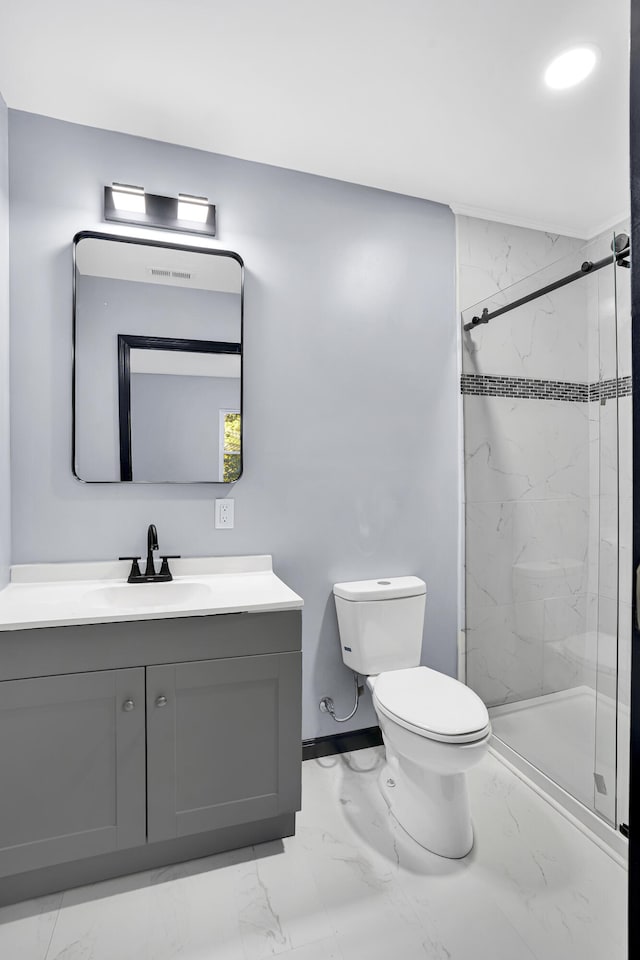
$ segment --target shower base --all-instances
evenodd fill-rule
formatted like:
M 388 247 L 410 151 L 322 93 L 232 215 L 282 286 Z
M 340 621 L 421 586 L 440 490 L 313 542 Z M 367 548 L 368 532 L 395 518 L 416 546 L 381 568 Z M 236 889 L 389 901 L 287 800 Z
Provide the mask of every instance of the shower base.
M 557 806 L 593 834 L 618 857 L 626 858 L 627 842 L 611 824 L 615 816 L 616 791 L 615 740 L 616 702 L 610 698 L 598 695 L 591 687 L 582 686 L 514 703 L 491 707 L 489 712 L 493 729 L 492 746 L 496 752 Z M 618 788 L 623 796 L 627 794 L 627 783 L 620 782 Z M 607 793 L 597 792 L 594 771 L 598 774 L 599 787 Z M 598 747 L 596 751 L 596 704 L 598 723 Z

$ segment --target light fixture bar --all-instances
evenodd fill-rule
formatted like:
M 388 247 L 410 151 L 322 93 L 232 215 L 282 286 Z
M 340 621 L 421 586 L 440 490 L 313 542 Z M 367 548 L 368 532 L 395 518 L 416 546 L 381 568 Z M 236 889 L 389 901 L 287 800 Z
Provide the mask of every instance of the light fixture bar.
M 152 227 L 180 232 L 191 233 L 212 237 L 216 237 L 216 207 L 205 198 L 180 193 L 178 198 L 145 193 L 144 188 L 115 182 L 110 186 L 104 186 L 104 220 Z

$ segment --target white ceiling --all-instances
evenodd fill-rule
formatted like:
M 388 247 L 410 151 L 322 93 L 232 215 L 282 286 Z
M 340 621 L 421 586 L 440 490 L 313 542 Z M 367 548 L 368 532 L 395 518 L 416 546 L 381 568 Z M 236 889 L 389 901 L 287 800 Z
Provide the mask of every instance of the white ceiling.
M 0 0 L 0 90 L 10 107 L 350 181 L 447 203 L 464 212 L 587 237 L 621 218 L 628 210 L 628 0 L 152 0 L 110 0 L 109 4 L 72 0 Z M 551 57 L 571 44 L 594 41 L 603 52 L 598 71 L 577 89 L 551 92 L 542 85 L 542 72 Z

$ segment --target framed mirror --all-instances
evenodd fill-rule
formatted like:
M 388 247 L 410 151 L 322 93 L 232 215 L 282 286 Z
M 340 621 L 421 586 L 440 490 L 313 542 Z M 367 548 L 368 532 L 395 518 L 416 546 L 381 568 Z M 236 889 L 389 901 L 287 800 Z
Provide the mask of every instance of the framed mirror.
M 84 231 L 74 237 L 73 473 L 82 482 L 187 483 L 234 482 L 242 473 L 242 386 L 243 262 L 236 253 Z

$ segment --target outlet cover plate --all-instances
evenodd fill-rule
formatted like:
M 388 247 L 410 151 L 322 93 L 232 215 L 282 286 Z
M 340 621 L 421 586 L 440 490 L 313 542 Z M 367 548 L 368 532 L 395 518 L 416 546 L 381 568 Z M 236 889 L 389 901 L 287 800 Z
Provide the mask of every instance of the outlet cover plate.
M 229 498 L 215 499 L 215 529 L 229 529 L 234 527 L 234 500 Z

